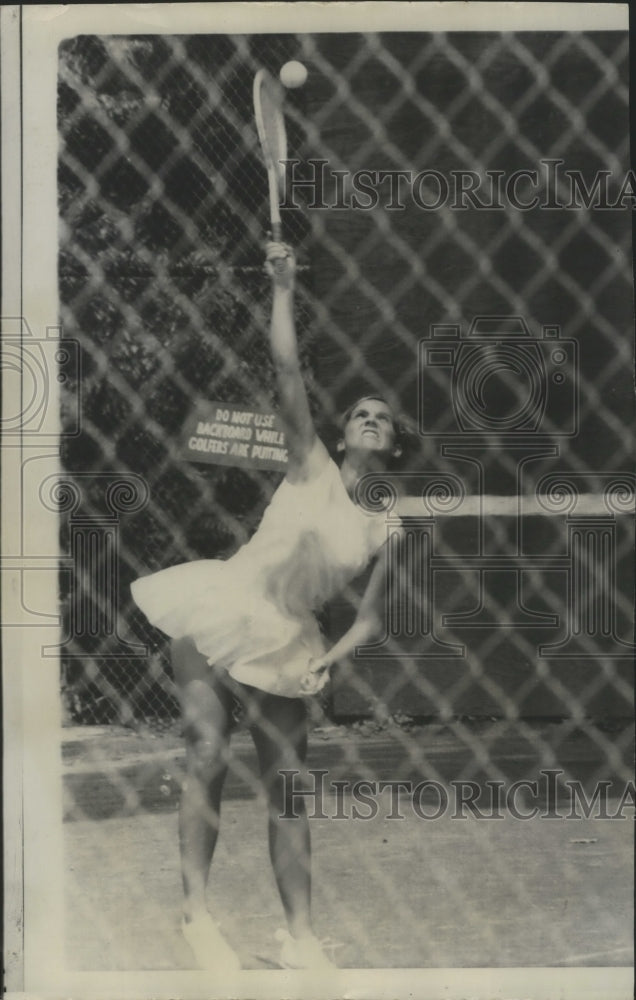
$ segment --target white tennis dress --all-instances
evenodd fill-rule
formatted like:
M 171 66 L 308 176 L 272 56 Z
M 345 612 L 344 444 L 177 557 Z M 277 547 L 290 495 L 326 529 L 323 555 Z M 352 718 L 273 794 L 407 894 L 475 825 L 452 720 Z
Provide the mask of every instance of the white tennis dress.
M 335 463 L 327 457 L 316 477 L 294 485 L 284 478 L 273 497 L 254 536 L 228 560 L 201 560 L 177 565 L 133 582 L 132 597 L 153 624 L 175 639 L 189 635 L 209 662 L 224 667 L 235 680 L 281 696 L 299 697 L 310 659 L 323 655 L 325 648 L 314 612 L 363 571 L 387 537 L 386 514 L 366 511 L 351 501 Z

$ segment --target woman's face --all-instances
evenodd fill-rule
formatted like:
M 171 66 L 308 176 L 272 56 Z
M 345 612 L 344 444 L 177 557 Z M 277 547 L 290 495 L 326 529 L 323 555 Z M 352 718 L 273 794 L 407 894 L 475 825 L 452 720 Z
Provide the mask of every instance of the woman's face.
M 343 435 L 344 451 L 352 450 L 373 452 L 388 457 L 396 454 L 396 433 L 393 413 L 390 407 L 380 399 L 368 398 L 360 401 L 354 406 L 344 428 Z

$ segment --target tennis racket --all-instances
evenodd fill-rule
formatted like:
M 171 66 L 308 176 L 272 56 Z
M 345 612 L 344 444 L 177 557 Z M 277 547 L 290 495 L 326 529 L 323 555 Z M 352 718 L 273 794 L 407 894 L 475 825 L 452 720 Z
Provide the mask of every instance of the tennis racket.
M 287 140 L 282 105 L 283 98 L 282 89 L 266 69 L 260 69 L 255 75 L 253 87 L 253 98 L 255 122 L 268 178 L 269 206 L 273 242 L 280 242 L 282 237 L 280 210 L 280 198 L 285 172 L 284 162 L 287 158 Z M 284 260 L 277 260 L 274 265 L 279 272 L 286 267 Z

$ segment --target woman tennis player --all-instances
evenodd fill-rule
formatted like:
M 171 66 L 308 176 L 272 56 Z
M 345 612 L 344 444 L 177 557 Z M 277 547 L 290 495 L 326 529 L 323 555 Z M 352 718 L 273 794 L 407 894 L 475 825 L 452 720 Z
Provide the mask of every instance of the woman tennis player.
M 180 847 L 185 898 L 182 929 L 201 967 L 240 969 L 239 959 L 208 910 L 205 892 L 218 833 L 222 787 L 226 773 L 235 699 L 240 699 L 254 741 L 268 802 L 270 855 L 289 930 L 281 933 L 281 965 L 292 968 L 323 968 L 331 965 L 313 931 L 310 910 L 310 837 L 306 813 L 285 800 L 290 793 L 280 771 L 302 768 L 307 746 L 305 697 L 323 688 L 332 664 L 383 632 L 384 596 L 388 563 L 385 513 L 367 511 L 354 502 L 356 484 L 364 474 L 386 470 L 401 453 L 399 422 L 382 397 L 364 397 L 346 412 L 338 447 L 344 457 L 339 468 L 316 433 L 299 364 L 293 306 L 296 263 L 292 250 L 283 243 L 269 243 L 265 263 L 274 285 L 270 337 L 289 458 L 286 476 L 275 493 L 253 538 L 228 560 L 203 560 L 175 566 L 134 582 L 132 596 L 151 622 L 173 638 L 172 659 L 183 711 L 188 769 L 180 806 Z M 353 626 L 327 651 L 314 613 L 376 559 Z

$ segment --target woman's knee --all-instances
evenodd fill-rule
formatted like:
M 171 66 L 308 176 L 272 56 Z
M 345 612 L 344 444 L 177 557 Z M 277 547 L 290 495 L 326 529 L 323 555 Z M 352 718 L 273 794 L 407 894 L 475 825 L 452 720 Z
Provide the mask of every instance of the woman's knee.
M 192 723 L 184 726 L 184 735 L 186 747 L 186 765 L 188 774 L 198 780 L 201 784 L 208 785 L 217 780 L 224 777 L 228 764 L 229 736 L 224 732 L 218 731 L 208 725 L 202 726 L 198 724 Z
M 223 690 L 219 690 L 207 680 L 191 680 L 180 691 L 183 727 L 183 734 L 186 746 L 186 756 L 188 772 L 198 777 L 200 781 L 208 783 L 225 772 L 227 765 L 229 743 L 232 726 L 232 703 Z

